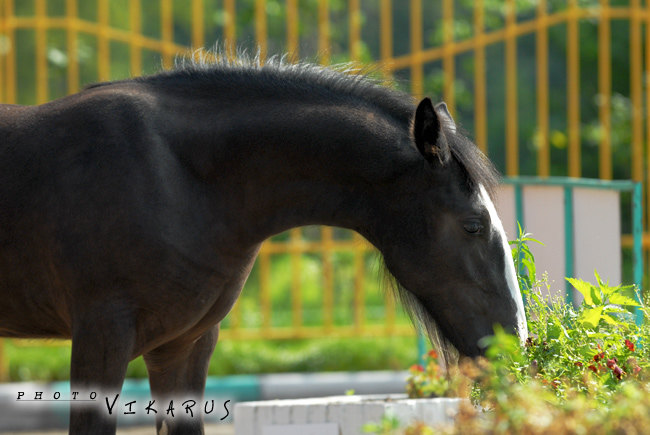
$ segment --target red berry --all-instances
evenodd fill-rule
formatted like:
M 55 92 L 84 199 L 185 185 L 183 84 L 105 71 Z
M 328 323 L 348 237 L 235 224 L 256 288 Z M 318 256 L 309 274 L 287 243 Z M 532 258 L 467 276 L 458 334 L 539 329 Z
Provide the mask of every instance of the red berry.
M 626 347 L 632 352 L 634 352 L 635 347 L 633 343 L 630 340 L 626 339 L 625 342 Z
M 621 380 L 624 373 L 622 369 L 618 366 L 615 366 L 613 370 L 614 373 L 618 380 Z
M 596 362 L 605 358 L 605 356 L 604 352 L 601 352 L 594 355 L 593 360 Z
M 613 358 L 612 359 L 608 359 L 606 365 L 607 363 L 607 367 L 611 369 L 615 369 L 613 368 L 618 366 L 616 366 L 617 361 Z
M 593 371 L 593 372 L 597 374 L 598 372 L 597 367 L 593 365 L 589 365 L 588 368 L 589 369 Z

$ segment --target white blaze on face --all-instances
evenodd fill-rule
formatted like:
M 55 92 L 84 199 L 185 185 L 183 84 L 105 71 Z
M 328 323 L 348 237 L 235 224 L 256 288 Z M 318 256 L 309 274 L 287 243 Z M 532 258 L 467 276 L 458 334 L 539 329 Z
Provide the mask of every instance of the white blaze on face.
M 489 212 L 491 223 L 495 231 L 502 240 L 505 268 L 504 272 L 511 295 L 515 303 L 517 310 L 517 326 L 519 338 L 523 343 L 528 336 L 527 324 L 523 302 L 516 275 L 513 262 L 512 255 L 502 223 L 496 211 L 495 207 L 483 185 L 480 185 L 480 196 L 481 200 Z

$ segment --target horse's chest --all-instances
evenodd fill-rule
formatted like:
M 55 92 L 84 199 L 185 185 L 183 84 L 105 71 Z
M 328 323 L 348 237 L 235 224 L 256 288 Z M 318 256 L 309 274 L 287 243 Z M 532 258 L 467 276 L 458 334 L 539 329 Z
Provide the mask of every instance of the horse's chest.
M 209 325 L 213 325 L 222 321 L 230 311 L 239 297 L 245 283 L 249 275 L 254 263 L 254 257 L 247 263 L 231 271 L 231 273 L 227 278 L 222 280 L 218 286 L 219 290 L 211 305 L 199 323 L 202 326 Z
M 217 262 L 213 273 L 199 285 L 180 287 L 176 288 L 168 287 L 163 291 L 157 292 L 158 298 L 153 297 L 145 301 L 141 301 L 141 307 L 148 307 L 140 311 L 141 317 L 137 320 L 140 328 L 139 334 L 143 348 L 149 348 L 153 345 L 158 345 L 171 341 L 192 342 L 224 319 L 233 307 L 251 270 L 255 257 L 251 256 L 244 261 L 233 262 L 229 261 Z M 187 280 L 207 272 L 203 269 L 198 269 L 192 273 L 187 269 Z

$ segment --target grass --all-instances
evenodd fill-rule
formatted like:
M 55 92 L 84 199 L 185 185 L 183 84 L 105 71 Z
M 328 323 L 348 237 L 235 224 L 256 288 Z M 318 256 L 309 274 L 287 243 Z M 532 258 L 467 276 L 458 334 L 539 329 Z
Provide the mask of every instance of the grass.
M 337 339 L 224 341 L 218 344 L 210 363 L 209 376 L 219 376 L 237 374 L 255 374 L 289 372 L 347 371 L 370 370 L 403 370 L 417 359 L 417 346 L 415 337 L 374 337 Z M 5 356 L 9 363 L 9 381 L 56 381 L 69 379 L 70 347 L 26 347 L 7 342 L 5 346 Z M 129 363 L 126 377 L 143 378 L 147 376 L 144 362 L 141 357 Z

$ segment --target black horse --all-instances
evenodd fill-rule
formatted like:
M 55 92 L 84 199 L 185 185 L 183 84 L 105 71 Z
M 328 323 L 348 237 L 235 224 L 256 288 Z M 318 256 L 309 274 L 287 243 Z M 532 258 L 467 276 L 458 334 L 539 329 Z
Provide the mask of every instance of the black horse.
M 109 393 L 120 391 L 128 362 L 143 354 L 154 399 L 202 398 L 208 364 L 217 340 L 219 325 L 236 301 L 264 239 L 291 228 L 313 223 L 354 229 L 378 248 L 397 283 L 397 295 L 434 341 L 451 343 L 462 355 L 480 355 L 479 339 L 492 333 L 496 322 L 526 338 L 526 321 L 508 244 L 491 198 L 498 179 L 490 163 L 474 144 L 459 133 L 443 102 L 434 107 L 427 97 L 416 107 L 410 96 L 380 86 L 367 79 L 311 65 L 220 61 L 209 64 L 196 62 L 149 77 L 94 85 L 79 93 L 39 106 L 0 105 L 0 337 L 72 338 L 71 390 Z M 71 409 L 70 433 L 114 433 L 116 421 L 100 409 L 74 405 Z M 158 433 L 201 433 L 202 419 L 173 419 L 161 412 L 157 414 Z

